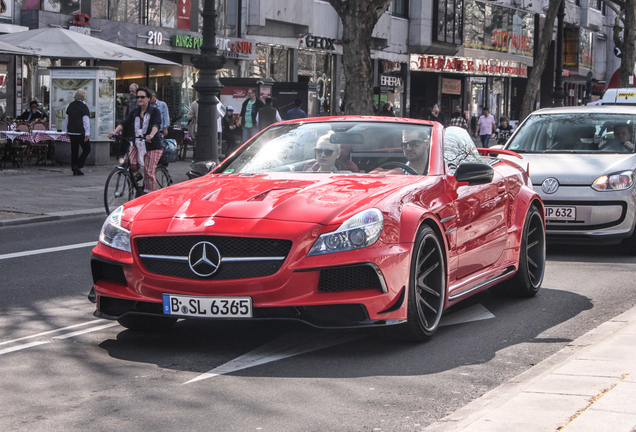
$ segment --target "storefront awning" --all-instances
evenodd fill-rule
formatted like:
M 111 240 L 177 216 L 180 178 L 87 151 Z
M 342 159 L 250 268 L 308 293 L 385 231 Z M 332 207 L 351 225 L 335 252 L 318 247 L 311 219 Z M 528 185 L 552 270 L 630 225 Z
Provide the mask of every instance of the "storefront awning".
M 60 28 L 43 28 L 10 34 L 0 35 L 0 41 L 13 45 L 29 53 L 24 55 L 70 59 L 120 61 L 135 61 L 155 64 L 178 65 L 178 64 L 167 60 L 90 36 Z

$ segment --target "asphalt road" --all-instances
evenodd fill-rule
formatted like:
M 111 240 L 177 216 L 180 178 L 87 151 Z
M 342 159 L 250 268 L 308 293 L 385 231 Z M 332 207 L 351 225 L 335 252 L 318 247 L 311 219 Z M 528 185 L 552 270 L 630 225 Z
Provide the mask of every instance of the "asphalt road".
M 95 242 L 104 217 L 97 217 L 0 228 L 0 385 L 0 431 L 122 431 L 416 431 L 445 416 L 553 354 L 575 338 L 636 305 L 636 281 L 632 278 L 635 257 L 623 256 L 613 248 L 551 247 L 544 287 L 535 298 L 522 300 L 492 297 L 487 291 L 449 310 L 434 340 L 420 345 L 390 342 L 369 331 L 317 331 L 301 324 L 279 323 L 189 321 L 179 322 L 171 332 L 161 335 L 138 334 L 92 316 L 93 305 L 85 299 L 92 283 L 89 266 L 91 243 Z

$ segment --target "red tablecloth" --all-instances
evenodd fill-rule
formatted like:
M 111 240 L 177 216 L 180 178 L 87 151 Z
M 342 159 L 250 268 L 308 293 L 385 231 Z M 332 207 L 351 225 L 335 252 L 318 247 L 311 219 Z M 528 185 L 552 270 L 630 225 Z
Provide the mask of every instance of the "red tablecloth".
M 66 132 L 50 131 L 41 131 L 32 131 L 34 141 L 36 142 L 50 140 L 59 141 L 70 142 L 70 138 Z

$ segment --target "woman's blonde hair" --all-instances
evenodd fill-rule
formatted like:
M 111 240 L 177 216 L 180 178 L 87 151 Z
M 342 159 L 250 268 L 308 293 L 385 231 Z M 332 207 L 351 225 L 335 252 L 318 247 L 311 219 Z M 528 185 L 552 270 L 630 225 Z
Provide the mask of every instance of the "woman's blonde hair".
M 80 100 L 85 101 L 86 99 L 86 91 L 83 89 L 79 89 L 75 94 L 74 99 L 76 100 Z

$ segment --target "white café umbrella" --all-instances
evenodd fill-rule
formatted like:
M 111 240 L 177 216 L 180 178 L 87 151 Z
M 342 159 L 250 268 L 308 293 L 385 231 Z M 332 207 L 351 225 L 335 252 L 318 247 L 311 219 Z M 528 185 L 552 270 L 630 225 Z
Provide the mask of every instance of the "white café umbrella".
M 0 35 L 0 42 L 8 43 L 28 52 L 26 55 L 56 58 L 89 60 L 87 59 L 114 61 L 138 61 L 157 64 L 179 65 L 173 62 L 113 43 L 61 28 L 41 28 L 22 32 Z
M 0 54 L 8 54 L 27 55 L 31 55 L 29 51 L 16 47 L 8 43 L 2 42 L 0 42 Z

